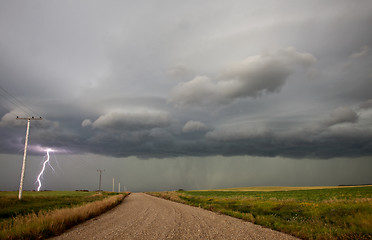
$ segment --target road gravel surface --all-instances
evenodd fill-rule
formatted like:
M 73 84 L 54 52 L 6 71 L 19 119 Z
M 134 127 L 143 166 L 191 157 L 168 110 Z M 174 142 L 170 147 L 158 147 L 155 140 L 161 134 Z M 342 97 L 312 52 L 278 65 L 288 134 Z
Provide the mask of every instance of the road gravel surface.
M 165 239 L 234 239 L 296 239 L 295 237 L 269 229 L 238 219 L 208 211 L 203 209 L 169 201 L 151 196 L 143 193 L 132 193 L 118 206 L 106 213 L 72 228 L 63 234 L 52 239 L 58 240 L 91 239 L 154 239 L 158 240 Z

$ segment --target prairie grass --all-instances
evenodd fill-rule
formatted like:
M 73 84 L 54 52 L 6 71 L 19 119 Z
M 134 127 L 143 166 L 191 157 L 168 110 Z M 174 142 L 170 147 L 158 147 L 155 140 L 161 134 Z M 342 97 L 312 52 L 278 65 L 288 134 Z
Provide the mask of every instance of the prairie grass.
M 346 188 L 351 187 L 349 188 L 359 187 L 372 186 L 372 185 L 361 185 L 357 186 L 316 186 L 298 187 L 278 186 L 273 186 L 253 187 L 249 187 L 229 188 L 224 189 L 204 190 L 196 190 L 199 191 L 262 191 L 269 191 L 267 192 L 274 191 L 285 191 L 302 190 L 306 190 L 325 189 Z
M 365 187 L 351 188 L 324 189 L 268 192 L 246 192 L 206 191 L 185 191 L 171 192 L 149 193 L 152 195 L 183 203 L 243 219 L 266 227 L 293 235 L 303 239 L 372 239 L 372 187 Z
M 14 217 L 20 215 L 24 215 L 32 212 L 37 213 L 40 211 L 51 210 L 59 208 L 63 208 L 70 207 L 96 201 L 101 200 L 107 197 L 110 193 L 102 192 L 104 193 L 88 192 L 66 191 L 46 191 L 42 192 L 26 191 L 23 192 L 23 197 L 21 201 L 18 200 L 18 192 L 15 191 L 11 192 L 0 192 L 0 220 L 5 218 Z
M 50 210 L 39 211 L 38 214 L 34 212 L 5 219 L 0 222 L 0 239 L 42 239 L 60 234 L 67 229 L 90 218 L 97 216 L 119 204 L 127 194 L 120 194 L 107 197 L 104 199 L 82 205 L 69 208 L 65 208 Z

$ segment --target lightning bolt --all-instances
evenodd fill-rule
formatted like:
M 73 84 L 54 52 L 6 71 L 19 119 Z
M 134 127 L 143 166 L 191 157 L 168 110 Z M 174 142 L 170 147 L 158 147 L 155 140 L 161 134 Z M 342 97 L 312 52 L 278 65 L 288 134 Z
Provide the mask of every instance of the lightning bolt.
M 41 191 L 40 190 L 42 184 L 41 183 L 40 177 L 41 178 L 43 174 L 47 163 L 50 165 L 48 166 L 51 166 L 49 162 L 50 158 L 50 156 L 49 152 L 53 151 L 52 149 L 48 148 L 47 150 L 46 148 L 47 156 L 44 162 L 43 161 L 43 165 L 42 169 L 37 178 L 37 181 L 39 185 L 37 189 L 37 191 Z

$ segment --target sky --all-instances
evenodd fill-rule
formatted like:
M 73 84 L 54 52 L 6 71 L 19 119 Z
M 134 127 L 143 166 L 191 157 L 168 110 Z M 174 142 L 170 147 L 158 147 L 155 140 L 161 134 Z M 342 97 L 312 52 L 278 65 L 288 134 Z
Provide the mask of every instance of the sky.
M 97 169 L 104 169 L 102 186 L 106 190 L 112 189 L 112 178 L 131 191 L 220 188 L 224 187 L 278 185 L 295 186 L 354 184 L 372 183 L 372 123 L 372 1 L 299 1 L 295 0 L 273 1 L 94 1 L 40 1 L 0 1 L 0 190 L 18 190 L 27 122 L 16 117 L 43 117 L 41 121 L 31 121 L 25 184 L 25 189 L 37 189 L 35 181 L 45 159 L 45 149 L 52 148 L 51 163 L 43 176 L 44 189 L 58 190 L 97 189 L 99 176 Z

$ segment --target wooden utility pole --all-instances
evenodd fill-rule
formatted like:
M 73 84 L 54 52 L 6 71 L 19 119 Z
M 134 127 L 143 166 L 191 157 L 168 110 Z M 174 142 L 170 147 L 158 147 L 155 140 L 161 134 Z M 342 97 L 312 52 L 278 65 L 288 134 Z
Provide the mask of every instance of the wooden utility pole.
M 27 125 L 25 142 L 24 153 L 23 159 L 21 176 L 20 183 L 18 199 L 21 200 L 22 198 L 23 187 L 25 170 L 26 166 L 26 161 L 28 142 L 29 135 L 30 121 L 33 120 L 42 120 L 41 116 L 40 118 L 29 117 L 31 118 L 20 118 L 17 116 L 16 120 L 27 120 Z
M 115 188 L 115 181 L 113 176 L 112 187 L 112 192 L 115 192 L 114 186 Z
M 101 190 L 101 178 L 102 172 L 106 171 L 104 170 L 98 169 L 97 172 L 100 172 L 99 185 L 99 193 Z

